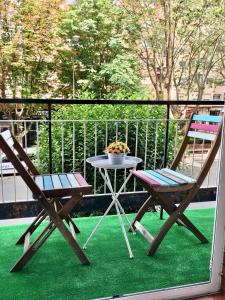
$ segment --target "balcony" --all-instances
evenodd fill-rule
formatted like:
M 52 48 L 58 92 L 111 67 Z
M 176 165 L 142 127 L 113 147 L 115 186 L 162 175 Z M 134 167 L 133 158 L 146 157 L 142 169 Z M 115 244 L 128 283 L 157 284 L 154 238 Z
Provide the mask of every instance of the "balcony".
M 212 261 L 211 257 L 214 234 L 214 217 L 216 206 L 216 192 L 219 178 L 220 152 L 219 152 L 199 192 L 186 214 L 205 234 L 211 243 L 203 245 L 190 233 L 179 226 L 173 226 L 156 255 L 152 257 L 146 256 L 147 246 L 146 242 L 140 235 L 128 235 L 134 255 L 134 260 L 129 259 L 117 217 L 114 210 L 107 216 L 95 237 L 90 243 L 86 251 L 91 263 L 90 267 L 83 267 L 68 248 L 57 230 L 23 270 L 15 274 L 9 273 L 9 269 L 19 256 L 22 250 L 20 246 L 15 246 L 15 242 L 31 219 L 23 219 L 23 217 L 34 217 L 41 208 L 33 198 L 32 194 L 15 170 L 9 166 L 7 171 L 2 166 L 7 162 L 5 156 L 1 156 L 0 194 L 1 210 L 0 233 L 3 243 L 0 256 L 2 267 L 3 294 L 7 300 L 16 296 L 20 299 L 53 297 L 56 293 L 59 300 L 74 297 L 78 299 L 91 299 L 122 296 L 151 291 L 168 290 L 168 298 L 150 298 L 154 299 L 171 299 L 169 288 L 210 283 L 212 279 Z M 120 139 L 126 141 L 130 147 L 133 155 L 142 158 L 140 169 L 156 169 L 170 164 L 181 144 L 188 119 L 178 119 L 170 118 L 170 104 L 166 103 L 165 118 L 145 118 L 107 119 L 103 120 L 93 119 L 54 119 L 54 106 L 48 109 L 48 119 L 40 118 L 33 120 L 5 120 L 0 122 L 13 131 L 20 127 L 25 133 L 22 142 L 23 147 L 43 173 L 81 171 L 86 179 L 93 187 L 93 194 L 84 197 L 80 203 L 73 211 L 73 216 L 81 232 L 77 238 L 82 246 L 110 202 L 110 192 L 97 171 L 86 162 L 87 157 L 103 154 L 103 150 L 111 141 Z M 188 147 L 180 168 L 183 173 L 194 178 L 200 169 L 211 146 L 210 142 L 198 144 L 195 140 Z M 120 201 L 131 220 L 147 196 L 146 192 L 133 177 L 124 188 Z M 163 222 L 160 218 L 160 208 L 156 206 L 156 211 L 149 212 L 145 217 L 143 223 L 155 235 Z M 110 173 L 114 191 L 117 191 L 123 181 L 129 175 L 129 170 L 118 170 Z

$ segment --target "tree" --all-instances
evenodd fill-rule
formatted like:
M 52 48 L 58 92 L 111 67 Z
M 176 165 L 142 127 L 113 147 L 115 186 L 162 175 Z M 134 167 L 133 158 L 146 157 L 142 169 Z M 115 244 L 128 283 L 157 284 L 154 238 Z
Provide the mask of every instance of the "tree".
M 223 1 L 212 1 L 182 0 L 178 1 L 174 0 L 163 0 L 157 1 L 149 0 L 145 1 L 141 0 L 134 1 L 128 0 L 120 1 L 120 3 L 133 17 L 139 37 L 136 44 L 137 54 L 148 74 L 155 92 L 157 98 L 170 99 L 172 86 L 175 86 L 178 95 L 180 87 L 186 90 L 188 99 L 191 90 L 197 89 L 198 93 L 198 99 L 202 99 L 202 96 L 208 76 L 217 62 L 216 56 L 220 42 L 224 35 L 223 21 L 224 19 L 224 6 Z
M 21 1 L 9 0 L 0 0 L 0 94 L 0 98 L 12 97 L 15 98 L 44 97 L 54 87 L 55 83 L 52 79 L 55 65 L 54 64 L 58 41 L 57 30 L 60 17 L 62 13 L 59 0 L 25 0 Z M 37 107 L 29 105 L 29 106 L 20 105 L 18 110 L 18 106 L 1 104 L 0 108 L 10 119 L 19 118 L 28 118 L 36 111 Z
M 94 93 L 97 98 L 103 98 L 105 94 L 115 93 L 119 88 L 130 92 L 136 90 L 140 83 L 138 70 L 138 65 L 135 59 L 133 50 L 128 46 L 130 21 L 125 11 L 119 7 L 114 5 L 111 0 L 100 0 L 92 1 L 81 0 L 71 6 L 62 24 L 60 34 L 63 40 L 62 48 L 60 52 L 59 61 L 59 70 L 58 75 L 60 79 L 64 84 L 60 91 L 66 96 L 71 95 L 71 91 L 76 92 L 85 90 Z

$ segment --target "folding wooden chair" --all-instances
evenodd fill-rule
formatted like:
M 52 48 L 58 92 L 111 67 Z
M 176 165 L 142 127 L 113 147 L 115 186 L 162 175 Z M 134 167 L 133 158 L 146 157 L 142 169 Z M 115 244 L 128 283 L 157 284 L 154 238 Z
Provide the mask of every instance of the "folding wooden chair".
M 132 227 L 140 232 L 147 240 L 150 244 L 148 255 L 154 255 L 154 254 L 169 230 L 174 223 L 185 226 L 188 229 L 203 243 L 207 243 L 208 241 L 204 235 L 200 232 L 184 214 L 184 212 L 199 190 L 211 167 L 219 148 L 221 139 L 222 123 L 222 116 L 199 115 L 193 114 L 187 127 L 186 133 L 182 144 L 170 168 L 166 168 L 159 170 L 132 171 L 133 175 L 139 180 L 149 193 L 149 197 L 138 211 L 132 223 Z M 176 171 L 191 138 L 205 140 L 213 142 L 212 146 L 198 175 L 197 179 L 186 176 L 177 171 Z M 160 204 L 163 209 L 170 215 L 161 228 L 157 235 L 153 237 L 140 222 L 143 216 L 154 203 L 156 201 Z M 179 204 L 177 205 L 169 198 L 166 192 L 179 193 L 187 190 L 187 196 L 180 200 Z
M 24 243 L 24 251 L 22 256 L 12 268 L 11 272 L 19 271 L 31 258 L 43 244 L 56 228 L 59 230 L 74 252 L 83 264 L 88 265 L 90 264 L 88 259 L 79 245 L 76 239 L 76 235 L 79 231 L 77 227 L 74 223 L 69 214 L 70 210 L 79 202 L 82 196 L 91 192 L 91 187 L 85 180 L 80 173 L 61 174 L 41 175 L 31 161 L 19 143 L 11 133 L 9 130 L 0 133 L 0 147 L 18 172 L 32 192 L 35 199 L 39 201 L 43 208 L 43 209 L 33 222 L 22 235 L 17 242 L 18 245 Z M 30 244 L 30 236 L 47 217 L 49 217 L 49 223 L 34 241 Z M 68 200 L 64 206 L 60 200 L 63 197 L 68 197 Z M 64 219 L 70 228 L 70 231 L 64 223 Z M 19 158 L 27 165 L 22 164 Z M 18 156 L 14 153 L 14 149 L 18 154 Z

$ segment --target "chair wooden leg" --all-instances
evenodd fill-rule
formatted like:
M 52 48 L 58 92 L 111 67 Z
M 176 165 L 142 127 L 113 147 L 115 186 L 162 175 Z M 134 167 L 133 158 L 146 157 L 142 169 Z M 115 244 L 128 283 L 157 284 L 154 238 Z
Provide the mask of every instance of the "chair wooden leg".
M 57 225 L 56 225 L 58 229 L 61 233 L 70 246 L 74 252 L 78 257 L 83 264 L 85 265 L 89 265 L 90 263 L 87 257 L 84 253 L 83 251 L 77 242 L 74 238 L 71 233 L 65 225 L 61 219 L 59 221 L 58 219 Z
M 73 236 L 64 223 L 63 220 L 66 217 L 68 217 L 68 213 L 76 204 L 80 199 L 82 195 L 77 195 L 70 198 L 70 199 L 58 212 L 53 208 L 52 204 L 48 202 L 46 198 L 39 196 L 39 200 L 45 208 L 45 213 L 42 211 L 35 220 L 29 228 L 31 231 L 35 229 L 36 224 L 40 223 L 44 216 L 48 215 L 51 221 L 34 242 L 30 245 L 25 243 L 24 253 L 19 260 L 13 267 L 10 272 L 15 272 L 21 270 L 23 267 L 33 256 L 42 245 L 57 227 L 74 252 L 81 262 L 86 265 L 89 265 L 90 263 L 87 257 Z M 28 228 L 25 232 L 30 235 Z M 23 238 L 26 242 L 26 233 Z
M 71 223 L 75 231 L 75 233 L 80 233 L 80 230 L 79 229 L 73 221 L 69 214 L 69 212 L 67 215 L 65 214 L 64 218 L 68 225 L 70 225 L 70 223 Z M 56 203 L 58 207 L 58 211 L 62 209 L 63 207 L 63 206 L 58 198 L 56 201 Z
M 71 197 L 67 203 L 63 206 L 56 216 L 52 215 L 56 213 L 55 212 L 54 210 L 50 212 L 49 210 L 49 214 L 51 218 L 52 218 L 57 227 L 69 244 L 82 263 L 86 265 L 89 265 L 90 263 L 87 257 L 79 245 L 61 219 L 65 219 L 65 216 L 68 216 L 68 212 L 77 204 L 82 196 L 83 195 L 76 195 Z M 58 219 L 56 223 L 54 220 L 55 218 Z
M 39 214 L 35 219 L 29 226 L 17 241 L 16 244 L 23 244 L 24 242 L 25 236 L 26 236 L 29 231 L 31 235 L 42 222 L 47 216 L 47 212 L 46 214 L 45 210 L 42 210 Z
M 58 228 L 59 230 L 70 246 L 75 254 L 76 254 L 82 263 L 86 265 L 89 265 L 90 263 L 88 259 L 79 245 L 74 238 L 61 219 L 59 219 L 56 225 L 52 220 L 38 237 L 28 248 L 14 266 L 12 267 L 11 272 L 15 272 L 20 271 L 23 267 L 33 256 L 37 251 L 43 244 L 55 229 Z
M 161 243 L 165 236 L 172 226 L 175 223 L 179 216 L 177 211 L 173 212 L 170 217 L 166 220 L 164 224 L 161 228 L 159 232 L 152 242 L 148 251 L 148 255 L 154 255 L 157 249 Z
M 149 255 L 154 255 L 154 254 L 164 238 L 167 233 L 175 222 L 180 219 L 187 225 L 187 220 L 185 216 L 183 214 L 185 210 L 186 209 L 193 198 L 195 194 L 198 190 L 198 186 L 197 186 L 191 190 L 185 200 L 183 200 L 173 213 L 169 217 L 161 228 L 158 234 L 154 239 L 149 249 L 148 254 Z M 159 195 L 159 201 L 164 205 L 165 203 L 165 199 L 161 196 L 163 195 Z M 193 229 L 192 225 L 190 229 Z M 167 204 L 168 205 L 169 201 Z M 169 206 L 164 206 L 167 207 Z
M 185 215 L 180 216 L 179 218 L 186 226 L 186 228 L 190 230 L 202 243 L 208 243 L 209 241 L 207 239 L 195 226 Z
M 57 227 L 52 223 L 54 222 L 50 222 L 45 228 L 42 232 L 37 238 L 30 246 L 29 244 L 26 250 L 25 250 L 23 254 L 13 267 L 11 268 L 10 272 L 16 272 L 21 270 L 24 266 L 33 256 L 37 251 L 43 244 L 55 229 Z
M 177 220 L 176 223 L 179 225 L 185 225 L 185 227 L 191 231 L 202 243 L 208 243 L 208 241 L 207 239 L 197 228 L 184 214 L 181 214 Z M 159 201 L 161 201 L 164 208 L 169 215 L 170 215 L 175 211 L 179 208 L 173 203 L 169 201 L 167 200 L 169 199 L 164 199 L 161 195 L 159 198 Z M 182 223 L 179 222 L 181 221 Z
M 134 225 L 137 220 L 139 222 L 147 211 L 151 206 L 153 203 L 153 196 L 152 198 L 151 194 L 141 207 L 137 213 L 133 221 L 132 222 L 131 226 L 135 229 L 135 226 Z M 129 230 L 130 233 L 132 231 L 130 227 Z

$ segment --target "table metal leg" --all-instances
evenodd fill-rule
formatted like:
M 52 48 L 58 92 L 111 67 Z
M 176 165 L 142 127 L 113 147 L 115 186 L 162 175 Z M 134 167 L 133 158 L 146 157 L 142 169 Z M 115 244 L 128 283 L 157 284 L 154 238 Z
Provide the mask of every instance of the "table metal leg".
M 117 202 L 115 202 L 115 205 L 118 217 L 122 231 L 122 232 L 124 236 L 125 241 L 128 249 L 130 259 L 131 258 L 133 258 L 134 257 L 130 246 L 128 238 L 126 232 L 123 222 L 118 206 Z
M 129 228 L 131 228 L 133 234 L 135 235 L 136 233 L 132 226 L 130 221 L 129 220 L 123 208 L 118 199 L 117 198 L 116 203 L 117 203 L 119 208 L 121 212 L 125 218 L 127 222 L 127 223 L 129 226 Z
M 113 200 L 107 209 L 104 214 L 99 221 L 94 229 L 91 233 L 87 240 L 83 246 L 83 249 L 86 249 L 87 245 L 94 235 L 98 229 L 100 225 L 110 210 L 114 204 L 114 202 Z

